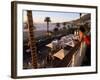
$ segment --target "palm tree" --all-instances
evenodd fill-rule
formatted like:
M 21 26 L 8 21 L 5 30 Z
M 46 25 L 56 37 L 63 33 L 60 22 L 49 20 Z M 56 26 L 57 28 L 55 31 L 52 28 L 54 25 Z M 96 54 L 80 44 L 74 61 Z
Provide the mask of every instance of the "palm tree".
M 36 48 L 36 42 L 34 34 L 33 36 L 34 32 L 33 29 L 34 31 L 33 27 L 34 27 L 32 15 L 32 11 L 30 10 L 28 10 L 27 13 L 28 22 L 28 26 L 29 32 L 28 31 L 29 35 L 30 47 L 31 51 L 32 63 L 32 68 L 37 68 L 38 67 L 37 63 L 37 59 Z
M 65 28 L 66 26 L 66 22 L 64 22 L 62 23 Z
M 61 23 L 63 24 L 62 31 L 63 34 L 67 34 L 66 22 Z
M 56 23 L 56 27 L 58 28 L 58 32 L 59 32 L 60 24 L 61 23 Z
M 49 33 L 49 22 L 51 22 L 50 17 L 45 17 L 45 20 L 43 21 L 47 22 L 47 33 Z
M 60 23 L 56 23 L 57 28 L 59 29 L 60 25 Z
M 70 25 L 67 25 L 68 29 L 70 29 Z
M 82 22 L 81 19 L 82 13 L 80 13 L 80 24 Z
M 54 29 L 53 30 L 54 35 L 56 36 L 59 32 L 60 23 L 56 23 L 56 25 Z
M 80 13 L 80 18 L 81 20 L 82 13 Z

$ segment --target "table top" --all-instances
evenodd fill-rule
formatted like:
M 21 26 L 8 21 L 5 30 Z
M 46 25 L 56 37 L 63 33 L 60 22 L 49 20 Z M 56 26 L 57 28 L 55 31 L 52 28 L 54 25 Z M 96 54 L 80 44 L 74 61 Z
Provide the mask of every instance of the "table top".
M 63 49 L 60 50 L 56 53 L 52 56 L 54 56 L 60 59 L 61 61 L 68 53 L 68 51 Z
M 53 48 L 53 47 L 52 43 L 50 43 L 45 46 L 52 48 Z

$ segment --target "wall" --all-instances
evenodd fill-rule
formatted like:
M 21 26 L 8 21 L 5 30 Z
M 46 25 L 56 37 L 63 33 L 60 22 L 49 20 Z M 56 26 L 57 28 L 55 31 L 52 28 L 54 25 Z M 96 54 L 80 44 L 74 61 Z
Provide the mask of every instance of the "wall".
M 10 9 L 11 5 L 11 0 L 0 0 L 0 80 L 14 80 L 10 78 L 10 72 L 11 68 L 10 70 L 11 66 L 10 66 L 11 64 L 11 10 L 10 12 L 11 8 Z M 52 77 L 38 78 L 34 78 L 34 80 L 56 80 L 54 79 L 61 80 L 100 80 L 100 70 L 99 68 L 99 72 L 98 74 L 78 75 L 72 76 L 68 76 Z M 100 0 L 29 0 L 32 1 L 42 2 L 57 3 L 72 4 L 78 4 L 82 5 L 80 4 L 84 5 L 82 4 L 87 5 L 97 5 L 99 6 L 98 9 L 98 11 L 99 9 L 98 14 L 100 14 L 100 5 L 99 7 L 100 3 Z M 100 67 L 100 59 L 98 58 L 99 59 L 98 62 L 98 67 Z M 100 22 L 100 19 L 98 15 L 98 19 L 99 21 L 97 22 Z M 100 40 L 100 35 L 98 38 L 98 41 Z M 33 80 L 33 78 L 29 78 L 31 79 L 27 79 L 29 80 Z M 98 27 L 98 32 L 99 30 L 100 27 Z M 99 53 L 98 56 L 99 58 L 100 56 L 100 55 Z M 100 42 L 98 42 L 98 46 L 100 43 Z M 100 25 L 99 23 L 98 26 L 100 26 Z M 100 50 L 97 51 L 99 51 L 98 53 L 100 52 Z M 97 33 L 100 34 L 100 32 Z M 23 0 L 25 1 L 27 0 Z M 22 80 L 24 80 L 23 78 Z

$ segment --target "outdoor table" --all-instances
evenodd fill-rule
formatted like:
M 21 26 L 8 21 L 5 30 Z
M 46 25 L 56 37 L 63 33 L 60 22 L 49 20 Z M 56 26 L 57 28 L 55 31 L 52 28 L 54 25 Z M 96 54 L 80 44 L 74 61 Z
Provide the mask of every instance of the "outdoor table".
M 54 59 L 53 64 L 54 67 L 61 67 L 68 66 L 68 65 L 72 58 L 74 53 L 79 49 L 80 43 L 79 41 L 74 41 L 75 45 L 74 47 L 67 46 L 63 49 L 61 49 L 55 53 L 53 55 Z
M 47 44 L 46 46 L 51 48 L 52 50 L 53 46 L 52 43 Z
M 55 57 L 56 57 L 60 59 L 60 60 L 64 60 L 63 59 L 68 53 L 69 52 L 63 49 L 60 50 L 52 56 Z

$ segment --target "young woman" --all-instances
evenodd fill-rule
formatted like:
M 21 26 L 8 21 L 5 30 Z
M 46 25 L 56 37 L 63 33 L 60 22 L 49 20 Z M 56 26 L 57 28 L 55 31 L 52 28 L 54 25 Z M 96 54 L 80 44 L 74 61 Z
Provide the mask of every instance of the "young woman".
M 91 43 L 90 39 L 90 35 L 88 35 L 87 36 L 86 31 L 84 27 L 86 26 L 80 26 L 79 35 L 79 41 L 81 41 L 80 55 L 80 57 L 85 50 L 85 57 L 84 61 L 82 65 L 90 65 L 91 63 L 91 53 L 90 50 L 91 50 L 90 46 L 91 48 L 90 41 Z M 90 32 L 89 31 L 89 33 L 90 33 Z

